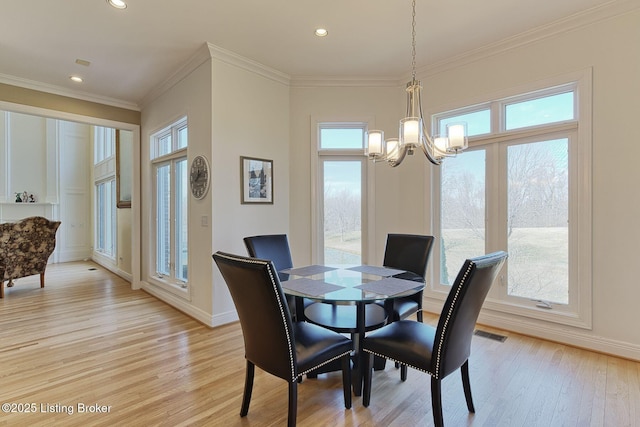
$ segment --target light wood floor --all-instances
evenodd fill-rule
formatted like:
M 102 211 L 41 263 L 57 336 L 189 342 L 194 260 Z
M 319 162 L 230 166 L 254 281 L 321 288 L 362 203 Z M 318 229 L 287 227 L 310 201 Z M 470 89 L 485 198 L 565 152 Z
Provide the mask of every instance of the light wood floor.
M 0 426 L 157 426 L 286 426 L 287 386 L 283 381 L 257 370 L 249 416 L 239 418 L 244 376 L 243 341 L 238 323 L 210 329 L 141 291 L 131 291 L 128 283 L 92 263 L 51 264 L 46 275 L 46 287 L 40 290 L 38 276 L 18 280 L 0 302 L 0 403 L 35 404 L 35 413 L 0 413 Z M 446 426 L 640 426 L 640 363 L 633 362 L 506 332 L 508 339 L 503 343 L 475 336 L 469 370 L 477 414 L 467 413 L 459 374 L 450 375 L 443 383 L 444 418 Z M 401 426 L 432 425 L 428 375 L 410 370 L 408 380 L 401 384 L 398 370 L 388 363 L 386 370 L 374 373 L 371 407 L 363 408 L 360 397 L 354 399 L 352 410 L 344 410 L 339 373 L 321 375 L 315 380 L 305 379 L 299 388 L 298 426 Z M 97 404 L 110 407 L 107 413 L 78 413 L 84 404 L 86 410 Z M 426 322 L 435 323 L 435 316 L 426 316 Z

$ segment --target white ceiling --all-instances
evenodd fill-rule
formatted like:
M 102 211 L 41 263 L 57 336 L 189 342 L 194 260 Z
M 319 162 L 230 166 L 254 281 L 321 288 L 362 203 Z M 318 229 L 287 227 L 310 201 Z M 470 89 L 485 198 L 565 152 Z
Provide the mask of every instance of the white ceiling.
M 109 6 L 105 0 L 15 0 L 3 2 L 0 12 L 0 81 L 57 92 L 62 92 L 138 106 L 148 93 L 174 73 L 206 42 L 231 51 L 296 78 L 400 78 L 411 70 L 411 0 L 405 0 L 128 0 L 128 9 L 117 10 Z M 416 0 L 417 67 L 421 68 L 548 25 L 594 8 L 604 9 L 629 0 L 439 0 Z M 327 28 L 330 34 L 324 38 L 314 37 L 313 32 L 318 25 Z M 85 82 L 79 86 L 68 79 L 73 73 L 82 76 Z M 76 64 L 76 59 L 90 61 L 90 67 Z

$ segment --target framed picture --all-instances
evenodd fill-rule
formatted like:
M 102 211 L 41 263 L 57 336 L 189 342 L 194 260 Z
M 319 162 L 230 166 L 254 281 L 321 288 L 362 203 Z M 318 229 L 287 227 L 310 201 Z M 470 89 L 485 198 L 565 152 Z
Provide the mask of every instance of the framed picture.
M 264 159 L 246 157 L 242 156 L 240 159 L 241 163 L 240 167 L 241 173 L 241 204 L 273 204 L 273 161 Z
M 132 178 L 133 166 L 132 162 L 133 152 L 133 145 L 132 132 L 116 130 L 116 184 L 117 208 L 131 208 L 132 190 Z

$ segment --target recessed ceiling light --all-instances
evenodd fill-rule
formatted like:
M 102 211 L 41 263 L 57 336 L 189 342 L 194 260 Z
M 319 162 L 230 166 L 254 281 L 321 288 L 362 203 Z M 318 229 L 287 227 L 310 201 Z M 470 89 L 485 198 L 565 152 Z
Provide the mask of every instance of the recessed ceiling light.
M 327 30 L 323 28 L 319 28 L 315 30 L 315 35 L 319 37 L 324 37 L 328 35 L 328 30 Z
M 83 81 L 83 79 L 82 78 L 78 76 L 73 75 L 69 77 L 71 80 L 77 83 L 82 83 Z
M 120 9 L 124 9 L 128 6 L 127 5 L 124 0 L 107 0 L 108 3 L 115 8 Z

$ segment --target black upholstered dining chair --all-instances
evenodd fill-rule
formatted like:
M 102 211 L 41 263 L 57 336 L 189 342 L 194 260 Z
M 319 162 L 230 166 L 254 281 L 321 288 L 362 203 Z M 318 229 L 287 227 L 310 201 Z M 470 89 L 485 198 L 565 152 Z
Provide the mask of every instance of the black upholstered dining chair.
M 344 400 L 346 409 L 351 408 L 351 386 L 350 353 L 353 347 L 352 341 L 340 334 L 306 322 L 292 322 L 285 297 L 273 263 L 267 260 L 240 256 L 222 252 L 216 252 L 213 257 L 229 289 L 237 311 L 243 333 L 246 363 L 246 373 L 244 393 L 240 414 L 242 417 L 248 414 L 253 385 L 255 366 L 288 382 L 289 393 L 288 412 L 288 427 L 296 426 L 298 380 L 305 374 L 335 360 L 341 360 Z
M 248 253 L 250 257 L 271 260 L 275 267 L 281 281 L 286 280 L 287 275 L 279 272 L 282 270 L 292 268 L 293 264 L 288 238 L 286 234 L 271 234 L 269 235 L 260 235 L 245 237 L 243 240 Z M 297 320 L 295 298 L 291 296 L 287 296 L 290 311 L 294 321 Z
M 409 234 L 403 234 L 389 233 L 387 238 L 383 263 L 384 266 L 408 271 L 410 274 L 401 273 L 394 277 L 412 280 L 425 280 L 426 271 L 434 240 L 433 236 Z M 418 321 L 423 322 L 422 304 L 423 290 L 413 295 L 394 299 L 387 301 L 387 308 L 391 322 L 405 319 L 415 313 Z M 401 368 L 401 380 L 405 381 L 407 377 L 407 369 L 406 365 L 395 364 Z
M 369 406 L 371 396 L 373 355 L 392 360 L 427 373 L 431 376 L 432 409 L 435 426 L 443 426 L 443 419 L 441 397 L 441 380 L 460 367 L 464 392 L 469 412 L 475 412 L 470 387 L 468 362 L 472 338 L 476 322 L 482 305 L 490 288 L 507 257 L 507 252 L 500 251 L 470 259 L 465 261 L 449 293 L 444 305 L 436 328 L 426 324 L 409 320 L 403 320 L 392 323 L 367 335 L 362 341 L 362 350 L 370 355 L 365 356 L 363 403 L 365 407 Z
M 245 237 L 243 240 L 250 257 L 272 260 L 277 271 L 294 267 L 289 245 L 287 234 L 273 234 L 271 235 L 261 235 Z
M 383 266 L 393 268 L 404 270 L 417 275 L 420 279 L 424 281 L 427 267 L 434 240 L 433 236 L 406 234 L 388 234 L 383 262 Z M 422 322 L 422 307 L 423 291 L 407 297 L 393 299 L 393 308 L 392 321 L 402 320 L 414 313 L 416 313 L 418 321 Z M 411 277 L 403 277 L 402 273 L 394 277 L 413 279 Z

